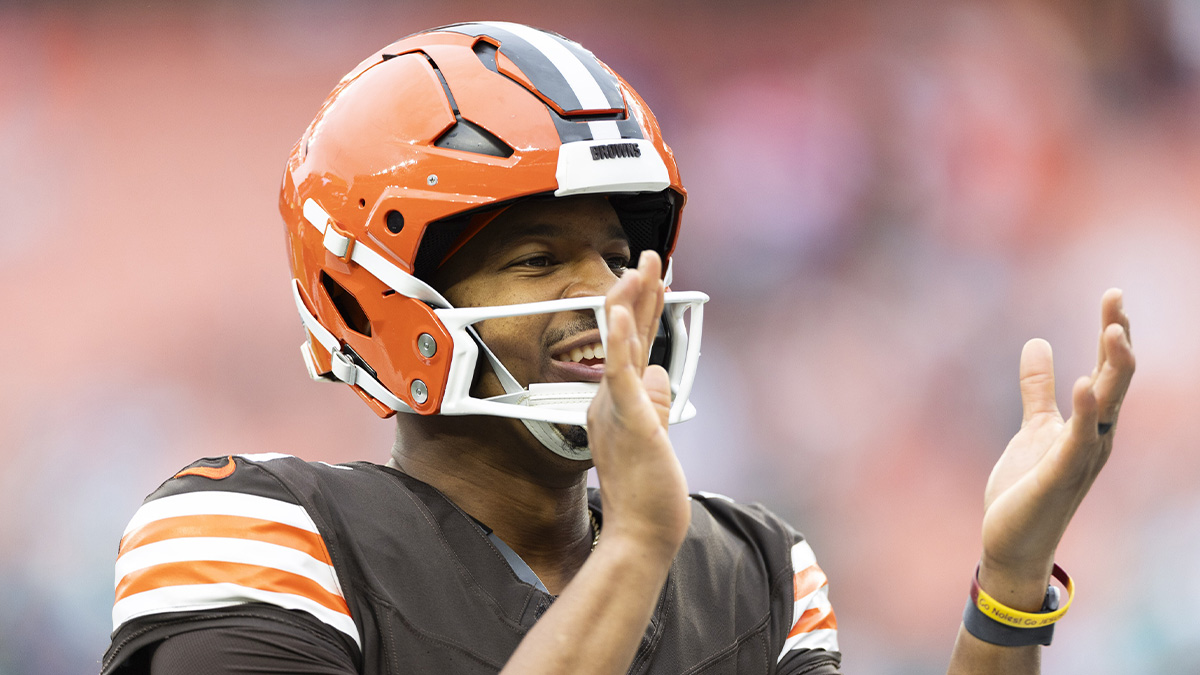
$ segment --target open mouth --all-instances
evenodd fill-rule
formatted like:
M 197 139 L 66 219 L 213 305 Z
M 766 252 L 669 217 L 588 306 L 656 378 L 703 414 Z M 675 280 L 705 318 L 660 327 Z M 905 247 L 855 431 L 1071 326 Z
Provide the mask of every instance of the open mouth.
M 581 365 L 592 367 L 601 366 L 605 363 L 605 354 L 603 346 L 600 342 L 593 343 L 574 348 L 569 351 L 553 356 L 554 360 L 561 362 L 572 363 L 577 363 Z

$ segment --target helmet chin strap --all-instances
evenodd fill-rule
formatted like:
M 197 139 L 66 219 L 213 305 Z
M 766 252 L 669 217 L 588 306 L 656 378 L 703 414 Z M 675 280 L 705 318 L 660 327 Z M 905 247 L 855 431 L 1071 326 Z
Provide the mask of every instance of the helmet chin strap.
M 581 448 L 570 443 L 556 425 L 546 422 L 521 418 L 521 421 L 534 437 L 548 449 L 561 457 L 573 460 L 591 460 L 591 453 L 588 447 Z M 519 384 L 507 369 L 478 335 L 473 326 L 467 329 L 497 376 L 507 395 L 527 394 L 526 389 Z M 543 393 L 521 396 L 520 402 L 526 405 L 535 405 L 559 403 L 570 404 L 590 403 L 591 395 L 575 389 L 558 393 Z
M 590 460 L 591 455 L 589 447 L 578 447 L 568 442 L 557 426 L 544 422 L 522 419 L 523 424 L 544 446 L 556 454 L 571 460 Z

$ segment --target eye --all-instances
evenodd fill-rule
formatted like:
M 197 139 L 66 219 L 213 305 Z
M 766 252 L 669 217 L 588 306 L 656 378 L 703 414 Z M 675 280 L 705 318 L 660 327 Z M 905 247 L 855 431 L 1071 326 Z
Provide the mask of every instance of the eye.
M 630 263 L 630 259 L 628 255 L 621 254 L 619 255 L 613 255 L 606 258 L 608 265 L 618 276 L 627 269 Z
M 544 268 L 552 266 L 555 262 L 553 258 L 547 254 L 534 254 L 520 259 L 514 262 L 511 266 L 516 267 L 525 267 Z

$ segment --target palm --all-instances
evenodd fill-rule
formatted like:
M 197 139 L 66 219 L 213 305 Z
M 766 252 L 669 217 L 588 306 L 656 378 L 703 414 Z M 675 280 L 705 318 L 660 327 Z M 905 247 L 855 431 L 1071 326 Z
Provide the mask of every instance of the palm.
M 1036 556 L 1037 550 L 1045 550 L 1047 542 L 1032 540 L 1027 534 L 1036 529 L 1041 504 L 1047 499 L 1046 490 L 1055 484 L 1056 462 L 1069 429 L 1059 414 L 1052 414 L 1035 423 L 1024 426 L 1012 439 L 991 473 L 985 493 L 985 515 L 983 525 L 984 555 L 993 559 L 1026 559 Z M 1055 546 L 1062 531 L 1045 533 L 1055 537 L 1050 545 Z

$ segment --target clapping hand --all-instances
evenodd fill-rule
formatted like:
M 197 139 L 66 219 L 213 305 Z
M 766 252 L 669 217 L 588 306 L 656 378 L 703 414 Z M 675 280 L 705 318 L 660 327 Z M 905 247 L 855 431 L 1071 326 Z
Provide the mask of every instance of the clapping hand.
M 1022 425 L 993 469 L 986 488 L 980 582 L 984 589 L 1011 607 L 1032 611 L 1039 610 L 1054 561 L 1055 551 L 1071 519 L 1111 453 L 1120 407 L 1136 366 L 1130 340 L 1129 320 L 1124 312 L 1122 292 L 1114 288 L 1104 294 L 1101 304 L 1101 327 L 1097 363 L 1092 373 L 1075 381 L 1072 390 L 1072 416 L 1064 421 L 1056 405 L 1052 354 L 1049 343 L 1039 339 L 1031 340 L 1023 348 L 1020 364 L 1020 385 L 1023 407 Z

